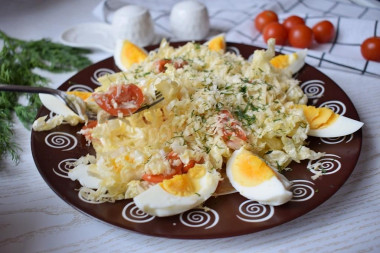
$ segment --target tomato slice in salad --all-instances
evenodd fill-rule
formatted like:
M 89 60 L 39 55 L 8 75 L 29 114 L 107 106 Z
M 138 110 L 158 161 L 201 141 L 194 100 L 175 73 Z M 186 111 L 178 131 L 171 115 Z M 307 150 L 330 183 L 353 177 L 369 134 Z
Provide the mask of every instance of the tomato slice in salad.
M 195 164 L 204 162 L 203 157 L 200 161 L 190 160 L 188 164 L 184 165 L 180 159 L 178 155 L 178 154 L 173 151 L 169 152 L 166 157 L 169 163 L 172 170 L 172 173 L 164 175 L 164 174 L 153 175 L 151 174 L 144 174 L 142 177 L 143 180 L 153 183 L 159 183 L 166 179 L 169 179 L 178 174 L 187 173 L 189 169 L 195 166 Z
M 178 174 L 182 174 L 183 164 L 178 155 L 178 154 L 172 151 L 173 152 L 168 153 L 166 157 L 169 163 L 172 170 L 173 171 L 169 174 L 159 174 L 155 175 L 151 174 L 144 174 L 142 177 L 143 180 L 153 183 L 159 183 L 166 179 L 169 179 Z
M 173 64 L 176 70 L 177 69 L 183 68 L 184 66 L 188 64 L 188 62 L 184 60 L 180 59 L 170 60 L 172 59 L 160 59 L 155 62 L 155 72 L 158 73 L 162 73 L 166 71 L 166 69 L 165 65 L 168 64 Z
M 82 127 L 81 131 L 82 131 L 87 141 L 88 140 L 92 140 L 91 132 L 89 130 L 95 127 L 96 127 L 98 122 L 95 120 L 91 120 L 93 121 L 88 121 L 88 123 Z
M 220 122 L 223 123 L 223 128 L 222 130 L 223 134 L 223 138 L 226 142 L 227 141 L 231 140 L 234 136 L 244 141 L 248 140 L 247 139 L 247 136 L 245 132 L 241 126 L 241 123 L 233 117 L 233 115 L 227 110 L 221 110 L 219 115 L 220 119 Z
M 107 112 L 113 116 L 119 116 L 120 114 L 123 116 L 128 116 L 132 114 L 139 109 L 144 100 L 144 96 L 141 89 L 137 85 L 133 84 L 123 84 L 119 85 L 111 86 L 107 92 L 102 92 L 94 93 L 93 97 L 95 101 L 103 110 Z

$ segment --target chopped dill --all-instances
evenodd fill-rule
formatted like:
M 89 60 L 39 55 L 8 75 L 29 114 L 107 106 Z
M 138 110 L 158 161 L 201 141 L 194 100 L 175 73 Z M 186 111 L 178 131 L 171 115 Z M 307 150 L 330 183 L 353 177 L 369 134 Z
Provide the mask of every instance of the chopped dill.
M 55 73 L 67 72 L 81 69 L 91 64 L 91 62 L 84 54 L 90 53 L 90 50 L 75 48 L 52 42 L 47 39 L 43 39 L 31 41 L 25 41 L 10 37 L 0 30 L 0 40 L 4 43 L 0 53 L 0 83 L 31 86 L 47 86 L 49 82 L 48 79 L 36 73 L 34 69 L 40 69 Z M 20 94 L 12 92 L 0 92 L 0 158 L 7 154 L 11 155 L 12 159 L 15 163 L 19 163 L 19 151 L 21 150 L 13 140 L 13 125 L 12 116 L 14 112 L 18 118 L 25 127 L 29 129 L 35 118 L 38 110 L 41 106 L 41 102 L 37 94 L 27 94 L 28 101 L 27 105 L 21 105 L 18 101 Z

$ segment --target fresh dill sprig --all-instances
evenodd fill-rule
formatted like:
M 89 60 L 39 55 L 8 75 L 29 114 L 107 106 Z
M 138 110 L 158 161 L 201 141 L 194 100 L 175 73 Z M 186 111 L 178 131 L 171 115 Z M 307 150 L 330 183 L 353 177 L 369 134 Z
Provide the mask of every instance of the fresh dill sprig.
M 49 82 L 48 79 L 36 73 L 34 69 L 40 69 L 55 73 L 79 70 L 91 64 L 91 62 L 84 54 L 90 53 L 90 50 L 74 48 L 57 43 L 52 42 L 47 39 L 43 39 L 32 41 L 26 41 L 10 37 L 0 30 L 0 39 L 3 43 L 0 53 L 0 84 L 8 84 L 34 86 L 47 86 Z M 13 133 L 13 125 L 12 116 L 14 112 L 26 128 L 30 128 L 35 118 L 41 103 L 38 96 L 34 94 L 27 94 L 28 101 L 27 105 L 18 104 L 19 94 L 11 92 L 0 92 L 0 158 L 9 153 L 16 164 L 19 160 L 18 152 L 20 149 L 12 139 Z

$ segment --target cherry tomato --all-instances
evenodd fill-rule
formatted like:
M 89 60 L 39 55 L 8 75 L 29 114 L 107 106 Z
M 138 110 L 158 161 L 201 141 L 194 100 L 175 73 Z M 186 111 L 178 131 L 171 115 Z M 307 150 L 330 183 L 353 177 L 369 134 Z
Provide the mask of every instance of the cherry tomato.
M 307 48 L 311 47 L 313 40 L 313 33 L 312 29 L 311 29 L 305 25 L 298 25 L 294 27 L 289 31 L 289 42 L 291 46 L 299 48 Z
M 284 45 L 286 41 L 288 34 L 288 33 L 285 27 L 281 24 L 276 22 L 269 23 L 271 24 L 266 25 L 263 31 L 263 37 L 265 42 L 269 41 L 268 40 L 268 39 L 273 38 L 276 40 L 276 45 Z
M 85 135 L 86 140 L 90 140 L 92 139 L 91 132 L 89 130 L 95 127 L 96 127 L 98 122 L 95 120 L 91 120 L 93 121 L 88 121 L 88 123 L 87 124 L 83 126 L 81 130 L 82 130 L 84 137 Z
M 176 69 L 183 68 L 186 64 L 187 66 L 188 62 L 182 59 L 171 60 L 169 59 L 160 59 L 162 60 L 157 60 L 155 63 L 155 72 L 157 73 L 161 73 L 166 71 L 166 69 L 165 65 L 174 63 L 173 64 Z
M 241 123 L 233 117 L 231 113 L 227 110 L 221 110 L 219 115 L 220 121 L 224 125 L 222 130 L 223 134 L 223 138 L 225 141 L 229 141 L 233 138 L 236 137 L 244 141 L 248 140 L 247 139 L 246 133 L 244 131 L 241 126 Z
M 173 64 L 175 68 L 175 69 L 179 69 L 184 67 L 184 66 L 188 64 L 188 62 L 182 59 L 176 59 Z
M 328 42 L 334 37 L 335 31 L 334 26 L 330 21 L 326 20 L 324 20 L 314 25 L 312 29 L 314 36 L 315 40 L 319 43 L 324 43 Z
M 150 174 L 144 174 L 142 177 L 143 180 L 154 183 L 159 183 L 166 179 L 171 179 L 174 175 L 181 174 L 182 174 L 183 164 L 178 155 L 178 154 L 173 151 L 171 151 L 166 157 L 169 163 L 172 170 L 170 174 L 165 174 L 167 175 L 161 174 L 154 175 Z
M 183 164 L 178 155 L 178 154 L 173 151 L 171 151 L 167 156 L 167 160 L 168 160 L 171 167 L 176 173 L 177 174 L 182 174 Z
M 120 113 L 124 116 L 130 115 L 134 112 L 140 107 L 144 100 L 144 96 L 140 88 L 133 84 L 126 84 L 128 85 L 122 84 L 124 85 L 119 85 L 111 86 L 107 92 L 104 93 L 102 92 L 92 94 L 95 101 L 103 110 L 114 116 L 118 116 Z
M 156 73 L 160 73 L 165 72 L 166 68 L 165 67 L 166 64 L 171 63 L 171 60 L 169 59 L 160 59 L 162 60 L 158 60 L 154 63 L 155 67 L 155 71 Z
M 270 10 L 265 10 L 257 15 L 254 21 L 255 22 L 255 26 L 258 31 L 262 32 L 265 26 L 270 23 L 273 22 L 278 22 L 278 17 L 276 13 Z
M 363 57 L 367 60 L 375 61 L 380 62 L 380 37 L 369 37 L 371 38 L 367 38 L 361 45 L 361 52 Z
M 294 27 L 297 25 L 301 24 L 305 24 L 305 23 L 304 19 L 298 16 L 294 15 L 292 15 L 285 19 L 283 23 L 284 27 L 289 31 Z
M 204 159 L 202 158 L 198 161 L 194 160 L 190 160 L 188 164 L 183 167 L 183 173 L 187 173 L 189 169 L 193 168 L 196 165 L 194 164 L 199 164 L 204 163 Z

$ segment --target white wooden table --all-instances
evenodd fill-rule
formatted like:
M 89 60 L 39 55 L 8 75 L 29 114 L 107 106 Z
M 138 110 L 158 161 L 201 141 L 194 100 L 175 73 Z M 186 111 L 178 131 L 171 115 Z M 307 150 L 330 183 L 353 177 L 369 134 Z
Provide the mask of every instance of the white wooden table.
M 0 252 L 70 252 L 74 251 L 93 252 L 251 252 L 380 252 L 380 183 L 380 79 L 325 69 L 320 69 L 342 87 L 354 103 L 362 120 L 365 124 L 363 130 L 363 144 L 359 161 L 352 175 L 339 191 L 322 205 L 305 215 L 283 225 L 257 233 L 222 239 L 198 240 L 183 240 L 152 237 L 125 230 L 100 222 L 81 213 L 74 209 L 57 196 L 47 185 L 38 172 L 33 160 L 30 149 L 30 132 L 19 123 L 15 123 L 14 139 L 22 147 L 21 162 L 16 166 L 8 156 L 0 162 Z M 8 1 L 0 2 L 0 29 L 12 36 L 24 39 L 37 39 L 49 37 L 57 41 L 61 32 L 71 26 L 79 23 L 97 21 L 91 13 L 98 2 L 89 0 L 71 1 L 49 1 L 45 0 L 25 1 Z M 52 87 L 57 87 L 75 73 L 67 73 L 58 75 L 46 74 L 52 81 Z M 109 54 L 98 51 L 89 56 L 94 62 L 110 56 Z

